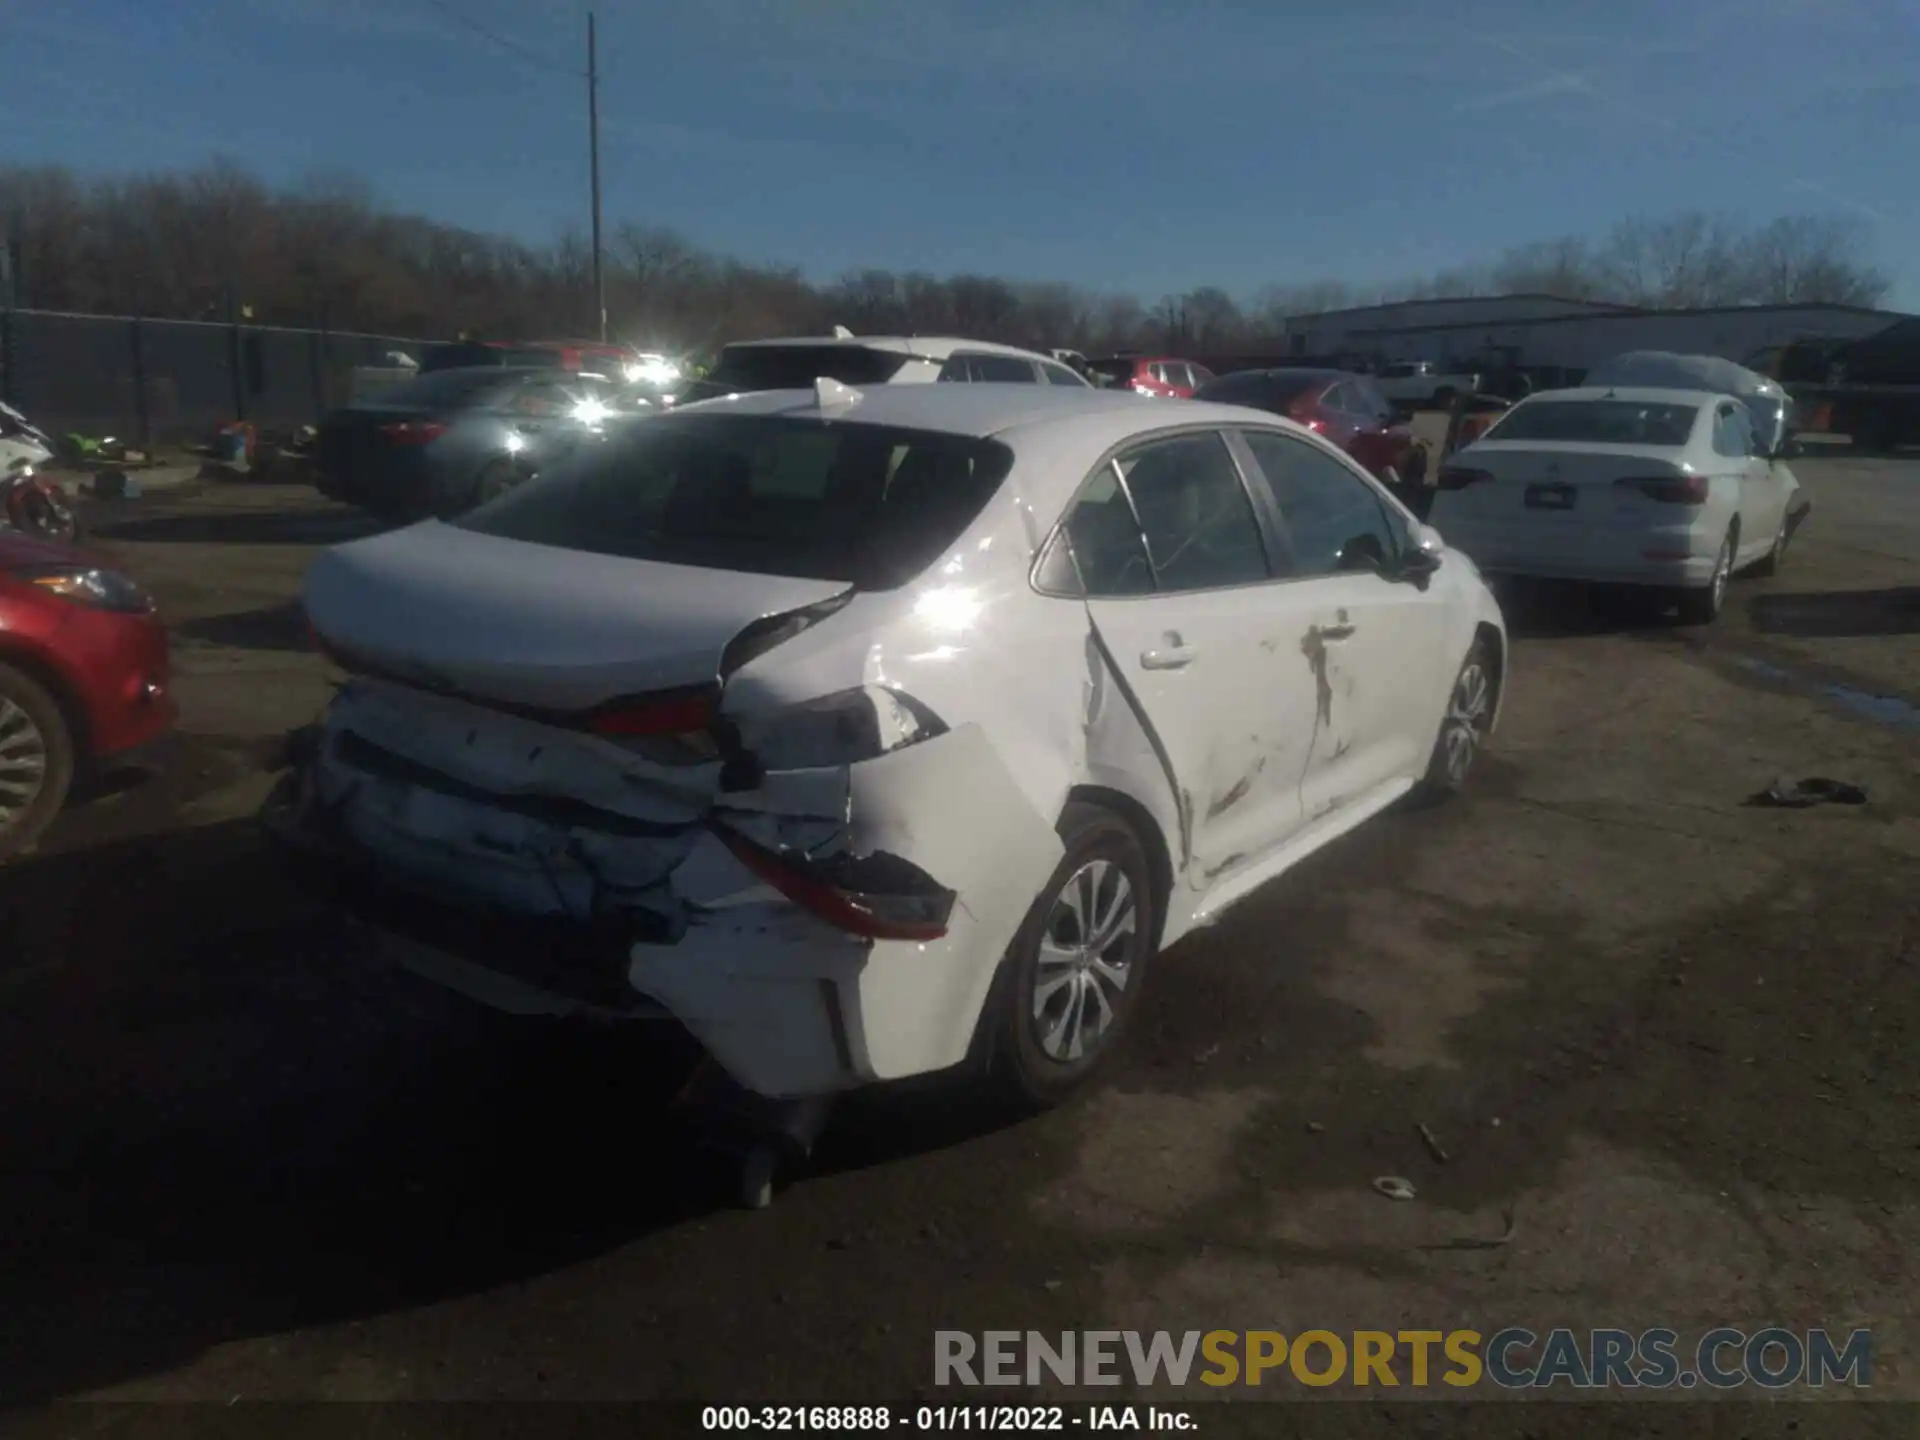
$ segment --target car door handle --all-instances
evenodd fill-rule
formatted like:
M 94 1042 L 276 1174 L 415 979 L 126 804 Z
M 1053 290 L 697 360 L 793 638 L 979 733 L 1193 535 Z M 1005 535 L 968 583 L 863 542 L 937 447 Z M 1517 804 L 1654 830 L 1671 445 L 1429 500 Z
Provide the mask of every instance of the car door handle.
M 1355 626 L 1351 624 L 1336 625 L 1320 627 L 1318 632 L 1322 641 L 1339 641 L 1351 637 L 1355 632 Z
M 1198 652 L 1191 647 L 1180 645 L 1157 649 L 1153 649 L 1142 652 L 1140 660 L 1143 669 L 1158 671 L 1184 668 L 1196 658 Z

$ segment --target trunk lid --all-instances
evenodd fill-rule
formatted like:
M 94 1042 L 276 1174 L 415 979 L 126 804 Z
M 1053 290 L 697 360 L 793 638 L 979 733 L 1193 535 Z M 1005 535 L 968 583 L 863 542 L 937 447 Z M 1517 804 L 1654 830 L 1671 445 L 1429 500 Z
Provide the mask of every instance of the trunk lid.
M 402 681 L 500 704 L 563 712 L 585 711 L 609 701 L 715 682 L 728 642 L 754 622 L 841 597 L 848 584 L 673 565 L 598 555 L 495 537 L 435 521 L 330 549 L 310 569 L 303 599 L 318 636 L 343 653 Z
M 1693 473 L 1678 451 L 1636 446 L 1538 442 L 1494 442 L 1479 442 L 1450 456 L 1441 469 L 1441 489 L 1446 510 L 1457 516 L 1486 517 L 1523 515 L 1543 523 L 1575 524 L 1644 508 L 1648 501 L 1637 492 L 1616 482 L 1633 479 L 1673 479 Z

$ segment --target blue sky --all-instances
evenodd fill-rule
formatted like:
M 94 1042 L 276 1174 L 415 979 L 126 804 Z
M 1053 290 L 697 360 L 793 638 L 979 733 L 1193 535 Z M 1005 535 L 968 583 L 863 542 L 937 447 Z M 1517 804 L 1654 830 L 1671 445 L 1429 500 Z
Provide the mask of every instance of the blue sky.
M 1912 0 L 1342 0 L 689 0 L 599 0 L 606 217 L 656 223 L 743 258 L 796 264 L 817 280 L 857 266 L 993 273 L 1159 295 L 1210 283 L 1244 295 L 1267 283 L 1388 280 L 1487 258 L 1507 245 L 1569 233 L 1600 234 L 1622 217 L 1701 209 L 1759 221 L 1787 211 L 1839 214 L 1861 225 L 1870 257 L 1896 277 L 1893 303 L 1920 310 L 1920 216 L 1911 179 L 1920 161 L 1920 4 Z M 587 215 L 584 86 L 565 72 L 583 64 L 583 0 L 0 0 L 9 72 L 33 81 L 0 89 L 5 155 L 100 170 L 169 168 L 227 153 L 277 182 L 317 170 L 357 172 L 388 202 L 456 223 L 543 239 Z M 459 22 L 462 14 L 552 65 L 507 52 Z

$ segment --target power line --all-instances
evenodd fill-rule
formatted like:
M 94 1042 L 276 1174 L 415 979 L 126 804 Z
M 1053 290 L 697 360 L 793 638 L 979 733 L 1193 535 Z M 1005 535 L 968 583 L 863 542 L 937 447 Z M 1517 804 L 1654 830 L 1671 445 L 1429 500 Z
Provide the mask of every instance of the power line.
M 526 47 L 483 26 L 457 10 L 445 0 L 428 0 L 429 4 L 451 19 L 505 51 L 531 62 L 577 79 L 586 79 L 586 72 L 575 69 Z

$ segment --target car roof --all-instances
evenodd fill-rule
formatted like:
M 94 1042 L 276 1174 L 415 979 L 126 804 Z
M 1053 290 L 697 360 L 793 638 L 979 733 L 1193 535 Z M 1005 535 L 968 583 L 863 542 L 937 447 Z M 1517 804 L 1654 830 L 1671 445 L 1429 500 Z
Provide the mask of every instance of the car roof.
M 1598 386 L 1584 386 L 1573 388 L 1535 392 L 1513 408 L 1545 400 L 1583 402 L 1611 400 L 1656 404 L 1685 404 L 1700 406 L 1719 399 L 1735 400 L 1736 397 L 1713 391 L 1664 387 Z
M 859 391 L 860 399 L 850 406 L 822 410 L 814 390 L 782 390 L 754 392 L 708 400 L 677 408 L 674 415 L 733 413 L 743 414 L 836 417 L 856 423 L 929 430 L 984 439 L 1028 427 L 1070 423 L 1112 433 L 1108 443 L 1118 443 L 1130 434 L 1180 424 L 1248 425 L 1273 422 L 1243 407 L 1184 400 L 1175 404 L 1123 391 L 1025 384 L 972 383 L 957 385 L 878 385 Z
M 725 349 L 748 349 L 790 347 L 835 347 L 887 351 L 942 363 L 957 351 L 1015 356 L 1059 364 L 1051 357 L 1032 351 L 999 343 L 944 336 L 825 336 L 821 337 L 790 337 L 734 342 Z

